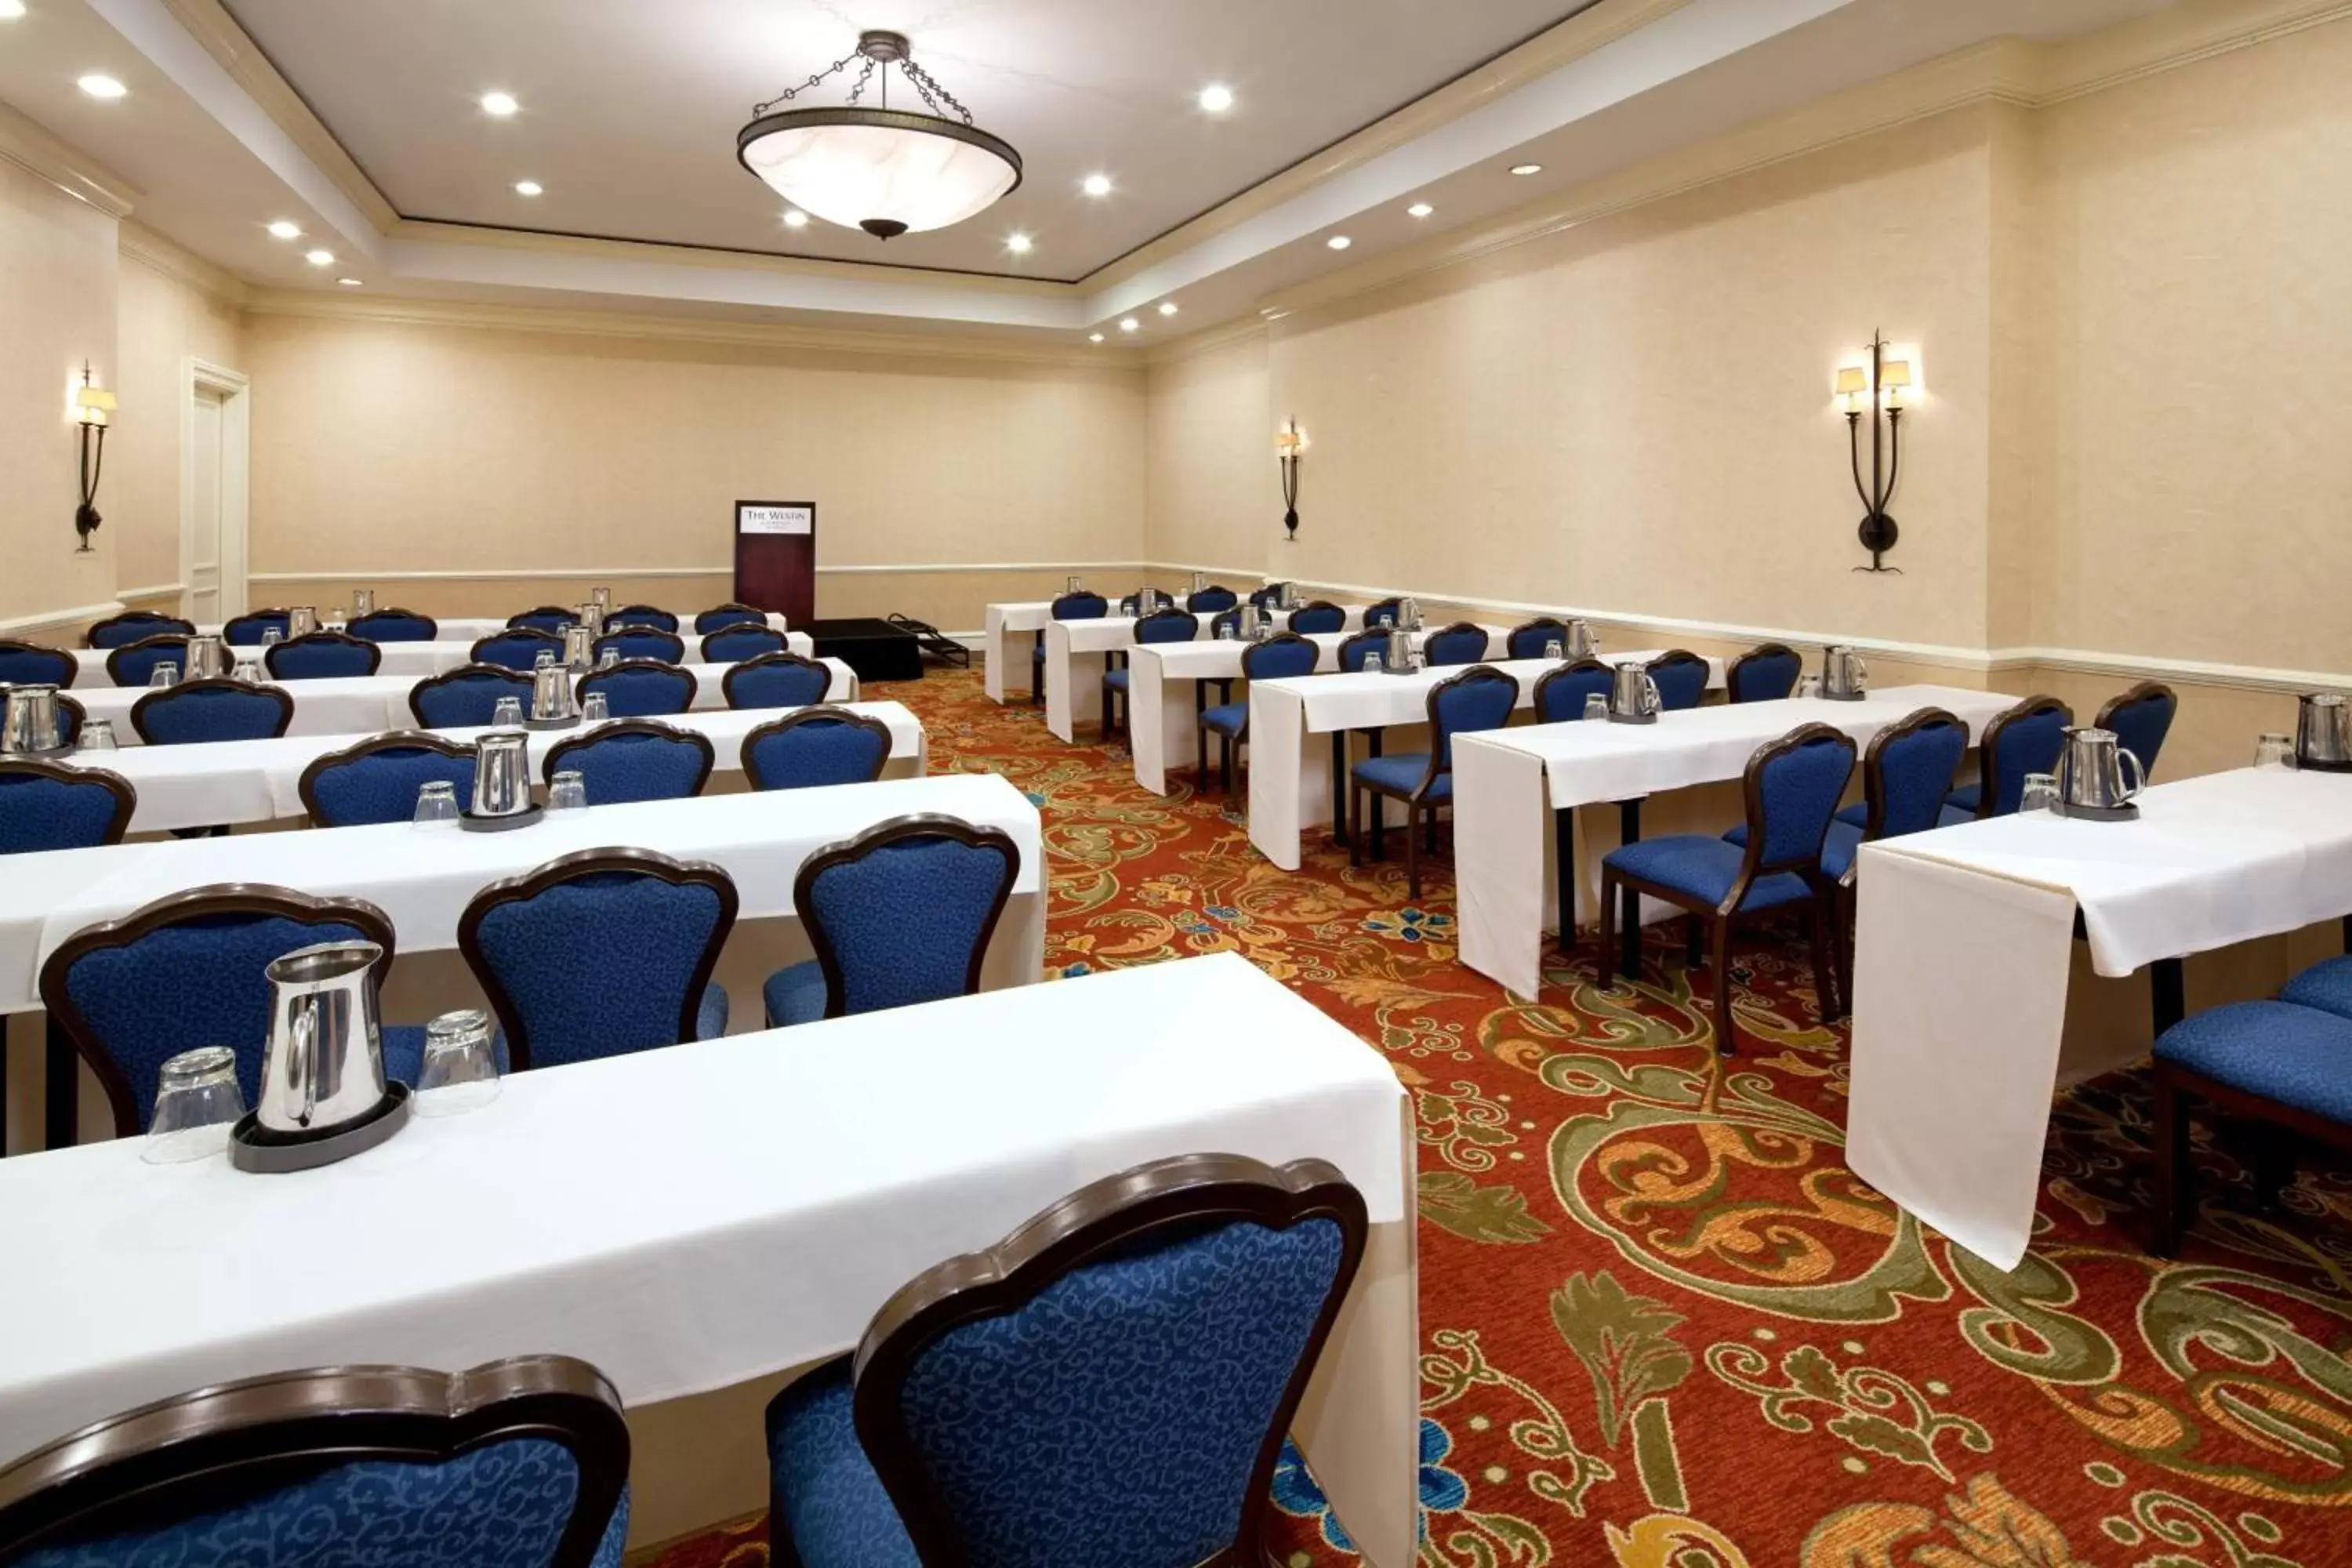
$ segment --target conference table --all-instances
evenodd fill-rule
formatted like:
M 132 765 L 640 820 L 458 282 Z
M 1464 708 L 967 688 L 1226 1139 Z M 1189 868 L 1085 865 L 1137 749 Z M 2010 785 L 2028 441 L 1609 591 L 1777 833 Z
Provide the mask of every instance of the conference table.
M 1115 616 L 1090 619 L 1049 622 L 1045 628 L 1045 699 L 1048 728 L 1064 742 L 1074 742 L 1077 724 L 1099 722 L 1102 717 L 1101 677 L 1109 654 L 1136 648 L 1134 629 L 1140 617 Z M 1213 624 L 1219 612 L 1198 612 L 1196 640 L 1213 640 Z M 1346 631 L 1360 630 L 1364 605 L 1345 605 Z M 1286 617 L 1290 612 L 1276 611 L 1276 617 Z
M 510 629 L 505 617 L 466 617 L 435 616 L 436 628 L 441 641 L 470 642 Z M 698 635 L 691 630 L 699 611 L 672 611 L 680 627 L 678 634 L 692 643 Z M 786 617 L 780 612 L 767 612 L 764 624 L 778 631 L 789 631 Z M 222 635 L 226 623 L 198 623 L 198 631 L 206 635 Z M 379 612 L 400 607 L 390 603 L 382 592 L 378 592 Z M 321 625 L 331 629 L 342 629 L 348 623 L 341 617 L 331 622 L 322 620 Z M 569 614 L 573 605 L 555 605 Z
M 0 1249 L 17 1271 L 0 1300 L 0 1461 L 119 1411 L 198 1386 L 293 1367 L 389 1363 L 455 1370 L 512 1355 L 561 1351 L 596 1364 L 631 1409 L 764 1379 L 853 1350 L 877 1310 L 907 1279 L 948 1258 L 984 1247 L 1076 1188 L 1144 1163 L 1200 1152 L 1330 1163 L 1363 1194 L 1371 1225 L 1366 1259 L 1318 1366 L 1293 1433 L 1368 1563 L 1406 1568 L 1415 1559 L 1419 1391 L 1412 1116 L 1405 1094 L 1382 1056 L 1238 955 L 1220 954 L 514 1074 L 480 1110 L 411 1122 L 383 1146 L 299 1176 L 253 1177 L 217 1157 L 182 1165 L 142 1165 L 136 1140 L 0 1162 Z M 766 1469 L 755 1426 L 709 1446 L 745 1512 L 765 1504 Z M 640 1491 L 640 1541 L 698 1522 L 660 1517 L 663 1500 Z
M 376 672 L 377 678 L 395 678 L 412 681 L 448 672 L 472 661 L 473 640 L 446 640 L 380 643 L 381 657 Z M 110 689 L 114 684 L 105 664 L 112 650 L 85 648 L 71 650 L 79 667 L 73 685 L 78 700 L 85 690 Z M 814 658 L 814 640 L 804 632 L 786 633 L 789 652 Z M 262 648 L 240 645 L 232 650 L 234 658 L 261 658 Z M 698 650 L 700 638 L 688 634 L 683 639 L 689 657 Z
M 102 770 L 128 780 L 138 794 L 130 832 L 139 833 L 297 819 L 307 812 L 299 792 L 301 776 L 313 761 L 374 737 L 373 732 L 341 735 L 294 735 L 267 740 L 123 748 L 112 752 L 78 752 L 67 760 L 70 765 Z M 751 731 L 803 710 L 780 709 L 701 710 L 661 718 L 656 721 L 707 737 L 714 748 L 713 778 L 743 773 L 742 742 Z M 843 704 L 845 710 L 879 720 L 891 731 L 891 752 L 885 776 L 921 776 L 927 769 L 927 737 L 919 718 L 898 702 Z M 530 777 L 541 779 L 547 752 L 556 745 L 592 735 L 598 726 L 583 724 L 565 731 L 528 731 Z M 489 730 L 484 727 L 408 731 L 470 747 Z
M 1826 723 L 1865 747 L 1879 731 L 1924 707 L 1944 708 L 1967 725 L 1973 743 L 1987 722 L 2019 700 L 2000 693 L 1932 685 L 1910 685 L 1873 691 L 1858 702 L 1806 698 L 1710 706 L 1664 713 L 1652 724 L 1569 721 L 1459 736 L 1453 750 L 1457 923 L 1462 962 L 1521 996 L 1533 998 L 1540 988 L 1545 932 L 1549 929 L 1572 937 L 1580 909 L 1597 912 L 1600 859 L 1624 840 L 1625 812 L 1580 815 L 1577 807 L 1635 802 L 1669 791 L 1739 780 L 1755 751 L 1805 723 Z M 1663 900 L 1643 900 L 1639 907 L 1649 919 L 1684 913 Z

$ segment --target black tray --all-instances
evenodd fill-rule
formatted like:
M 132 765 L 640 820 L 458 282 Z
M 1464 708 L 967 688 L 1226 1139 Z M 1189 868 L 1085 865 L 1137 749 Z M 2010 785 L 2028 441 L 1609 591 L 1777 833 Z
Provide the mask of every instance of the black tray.
M 2140 814 L 2137 806 L 2128 802 L 2115 807 L 2100 807 L 2070 805 L 2062 800 L 2055 808 L 2057 815 L 2073 819 L 2115 822 L 2137 820 Z
M 537 731 L 551 731 L 577 728 L 583 721 L 581 716 L 576 713 L 568 717 L 558 719 L 543 719 L 527 718 L 523 721 L 523 727 L 527 730 Z
M 1607 715 L 1609 721 L 1613 723 L 1644 725 L 1654 724 L 1658 721 L 1656 713 L 1643 714 L 1626 714 L 1612 710 Z
M 1844 701 L 1862 701 L 1866 700 L 1868 695 L 1867 691 L 1860 691 L 1848 694 L 1835 694 L 1824 689 L 1819 693 L 1821 700 Z
M 37 748 L 0 753 L 4 757 L 29 757 L 37 759 L 55 759 L 71 756 L 79 750 L 78 743 L 70 742 L 47 748 Z
M 2338 773 L 2352 773 L 2352 763 L 2336 763 L 2305 760 L 2298 757 L 2295 764 L 2299 770 Z
M 546 808 L 540 805 L 534 805 L 524 811 L 506 816 L 491 817 L 478 816 L 469 812 L 461 812 L 459 821 L 460 829 L 470 832 L 501 832 L 532 826 L 541 820 Z
M 267 1131 L 260 1127 L 257 1112 L 249 1112 L 234 1126 L 229 1142 L 230 1163 L 237 1169 L 258 1173 L 285 1173 L 323 1167 L 371 1149 L 389 1140 L 406 1123 L 412 1098 L 407 1085 L 392 1082 L 383 1101 L 367 1115 L 319 1136 L 296 1136 Z

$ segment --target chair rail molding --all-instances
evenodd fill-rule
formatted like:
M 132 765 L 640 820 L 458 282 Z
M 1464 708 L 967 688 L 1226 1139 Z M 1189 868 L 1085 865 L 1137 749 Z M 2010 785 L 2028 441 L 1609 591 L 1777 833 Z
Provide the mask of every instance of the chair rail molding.
M 100 603 L 35 613 L 0 620 L 0 635 L 10 635 L 17 632 L 98 620 L 121 612 L 126 606 L 118 599 L 110 599 Z

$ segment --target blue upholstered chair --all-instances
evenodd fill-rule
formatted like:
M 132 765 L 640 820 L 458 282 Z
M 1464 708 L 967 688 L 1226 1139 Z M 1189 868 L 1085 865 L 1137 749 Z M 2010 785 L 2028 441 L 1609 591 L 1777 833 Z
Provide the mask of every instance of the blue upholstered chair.
M 1213 640 L 1221 637 L 1235 637 L 1239 636 L 1242 618 L 1241 610 L 1237 605 L 1213 614 L 1207 635 Z
M 1532 700 L 1536 721 L 1540 725 L 1584 720 L 1588 697 L 1596 693 L 1606 700 L 1613 689 L 1614 673 L 1612 667 L 1597 659 L 1588 658 L 1568 663 L 1545 673 L 1537 680 Z
M 60 743 L 78 745 L 83 726 L 87 721 L 86 711 L 80 702 L 68 693 L 60 692 L 58 696 L 58 721 Z
M 1345 629 L 1346 611 L 1337 604 L 1327 600 L 1317 600 L 1291 612 L 1287 620 L 1287 630 L 1304 636 L 1338 633 Z
M 2320 962 L 2300 973 L 2280 992 L 2281 1000 L 2352 1020 L 2352 956 L 2342 956 Z
M 538 631 L 559 637 L 570 626 L 576 624 L 580 618 L 574 611 L 559 606 L 544 605 L 509 616 L 507 629 Z
M 290 613 L 283 609 L 268 609 L 250 613 L 228 620 L 223 627 L 223 640 L 231 646 L 250 647 L 265 645 L 267 633 L 274 629 L 282 639 L 290 633 Z
M 676 634 L 679 628 L 678 619 L 675 614 L 649 605 L 634 605 L 614 611 L 605 616 L 604 624 L 607 631 L 634 627 L 657 630 Z
M 416 682 L 411 689 L 407 703 L 418 724 L 434 729 L 476 727 L 492 724 L 497 702 L 503 698 L 516 698 L 527 713 L 533 693 L 533 679 L 504 666 L 475 663 Z
M 171 1057 L 197 1047 L 227 1046 L 236 1052 L 238 1079 L 248 1105 L 258 1104 L 261 1059 L 270 1021 L 267 964 L 289 953 L 318 943 L 366 941 L 384 950 L 374 972 L 379 986 L 395 954 L 393 927 L 382 910 L 358 900 L 319 900 L 288 889 L 231 884 L 201 888 L 163 898 L 121 919 L 79 931 L 52 952 L 42 966 L 38 988 L 50 1019 L 90 1068 L 106 1092 L 118 1137 L 142 1132 L 151 1118 L 161 1068 Z M 423 1050 L 424 1028 L 385 1027 L 382 1036 L 387 1076 L 412 1083 Z
M 1490 642 L 1489 634 L 1481 626 L 1463 621 L 1430 633 L 1423 646 L 1424 661 L 1430 667 L 1444 667 L 1475 665 L 1486 658 Z
M 428 734 L 394 732 L 372 737 L 351 747 L 319 756 L 306 767 L 297 784 L 304 808 L 315 826 L 338 827 L 409 821 L 414 816 L 420 789 L 426 783 L 449 783 L 462 809 L 471 797 L 476 770 L 473 748 Z
M 1114 732 L 1123 732 L 1127 723 L 1131 672 L 1124 651 L 1110 654 L 1101 679 L 1103 709 L 1101 735 L 1106 743 Z M 1201 624 L 1192 613 L 1173 607 L 1160 609 L 1138 620 L 1133 634 L 1137 644 L 1164 644 L 1196 640 Z
M 1802 658 L 1794 649 L 1778 643 L 1763 643 L 1733 659 L 1727 671 L 1727 699 L 1734 703 L 1784 700 L 1791 696 L 1802 673 Z
M 604 693 L 610 716 L 619 718 L 673 716 L 685 713 L 692 708 L 698 689 L 698 678 L 681 666 L 648 658 L 634 658 L 592 671 L 578 681 L 578 695 L 583 700 L 593 692 Z
M 833 669 L 817 660 L 789 652 L 761 655 L 738 663 L 722 676 L 722 691 L 729 708 L 737 710 L 800 707 L 824 701 L 831 689 Z
M 346 1366 L 275 1373 L 163 1399 L 70 1433 L 0 1469 L 0 1559 L 17 1568 L 98 1568 L 101 1565 L 236 1564 L 240 1568 L 305 1568 L 366 1563 L 405 1568 L 620 1568 L 627 1531 L 630 1438 L 618 1395 L 593 1366 L 569 1357 L 532 1354 L 451 1373 L 395 1366 Z
M 438 640 L 438 623 L 432 617 L 398 607 L 388 607 L 352 618 L 346 626 L 350 635 L 376 643 L 432 641 Z
M 136 809 L 136 791 L 127 780 L 110 772 L 67 766 L 38 758 L 0 757 L 0 856 L 120 843 Z
M 1565 650 L 1570 635 L 1566 624 L 1557 617 L 1540 616 L 1529 620 L 1512 629 L 1507 637 L 1507 658 L 1514 660 L 1544 658 L 1549 645 L 1557 641 Z
M 1249 593 L 1248 602 L 1265 612 L 1277 608 L 1285 590 L 1289 584 L 1283 583 L 1268 583 Z
M 71 687 L 79 677 L 79 661 L 68 652 L 14 639 L 0 639 L 0 685 L 53 685 L 63 689 Z
M 1675 904 L 1711 927 L 1716 983 L 1715 1032 L 1717 1051 L 1727 1056 L 1737 1051 L 1737 1027 L 1731 1010 L 1730 942 L 1737 924 L 1768 914 L 1801 909 L 1809 912 L 1817 995 L 1825 1018 L 1836 1007 L 1826 909 L 1834 877 L 1823 865 L 1824 850 L 1836 808 L 1854 765 L 1853 740 L 1824 724 L 1807 724 L 1757 752 L 1745 768 L 1745 844 L 1702 835 L 1679 835 L 1627 844 L 1607 854 L 1602 865 L 1601 984 L 1614 988 L 1617 965 L 1616 921 L 1621 891 L 1629 890 Z
M 2013 814 L 2020 808 L 2026 774 L 2053 772 L 2064 746 L 2064 731 L 2074 723 L 2070 707 L 2053 696 L 2031 696 L 1988 722 L 1980 741 L 1979 781 L 1952 790 L 1947 803 L 1955 809 L 1954 821 L 1965 816 L 1982 818 Z
M 1422 836 L 1413 830 L 1423 826 L 1433 852 L 1439 812 L 1451 804 L 1453 742 L 1461 734 L 1500 729 L 1507 724 L 1518 699 L 1519 683 L 1508 673 L 1481 664 L 1439 682 L 1427 693 L 1426 710 L 1432 748 L 1428 752 L 1371 757 L 1352 766 L 1349 794 L 1350 821 L 1369 825 L 1373 858 L 1384 858 L 1384 826 L 1381 799 L 1396 799 L 1407 806 L 1405 832 L 1409 891 L 1414 901 L 1422 898 L 1420 862 Z M 1349 834 L 1350 865 L 1360 865 L 1364 832 Z
M 186 673 L 187 635 L 178 634 L 154 636 L 131 644 L 117 646 L 108 656 L 106 667 L 110 682 L 120 689 L 148 687 L 157 665 L 167 662 L 173 664 L 184 677 Z
M 590 805 L 686 798 L 699 795 L 714 766 L 715 752 L 709 737 L 651 719 L 618 719 L 558 742 L 547 752 L 542 767 L 547 781 L 564 770 L 580 772 Z
M 383 658 L 382 647 L 375 642 L 344 634 L 321 631 L 269 647 L 263 659 L 271 677 L 280 680 L 369 677 L 376 673 Z
M 1673 711 L 1695 709 L 1700 704 L 1707 686 L 1710 668 L 1706 658 L 1686 650 L 1670 649 L 1649 660 L 1644 668 L 1657 684 L 1662 710 Z
M 196 631 L 193 621 L 149 611 L 129 611 L 92 624 L 86 636 L 86 646 L 92 648 L 116 649 L 158 636 L 191 637 Z
M 778 1027 L 977 993 L 986 950 L 1019 870 L 1019 850 L 1005 832 L 937 814 L 892 818 L 808 858 L 796 877 L 793 902 L 817 957 L 774 973 L 763 986 L 767 1024 Z
M 1186 596 L 1185 608 L 1196 614 L 1213 614 L 1234 608 L 1239 601 L 1234 590 L 1219 584 L 1212 584 Z
M 1108 601 L 1102 595 L 1082 591 L 1064 595 L 1053 600 L 1048 611 L 1052 619 L 1071 620 L 1102 618 L 1108 615 Z M 1034 643 L 1031 655 L 1031 694 L 1033 702 L 1041 703 L 1045 700 L 1044 668 L 1045 660 L 1045 634 L 1040 630 Z
M 748 605 L 732 602 L 697 614 L 693 626 L 698 636 L 706 637 L 730 627 L 748 626 L 766 628 L 768 624 L 765 613 Z
M 1369 628 L 1347 637 L 1339 644 L 1336 652 L 1336 670 L 1340 673 L 1361 673 L 1367 655 L 1378 658 L 1384 657 L 1389 635 L 1387 628 Z
M 913 1568 L 919 1563 L 1120 1565 L 1129 1568 L 1275 1563 L 1271 1477 L 1305 1387 L 1361 1261 L 1368 1220 L 1361 1194 L 1329 1163 L 1306 1160 L 1277 1169 L 1238 1155 L 1202 1153 L 1140 1165 L 1081 1189 L 1025 1223 L 987 1252 L 946 1261 L 901 1288 L 875 1317 L 856 1352 L 801 1377 L 767 1409 L 772 1559 L 802 1568 Z
M 1207 739 L 1213 733 L 1220 744 L 1220 789 L 1228 798 L 1234 794 L 1236 751 L 1245 742 L 1249 711 L 1248 696 L 1211 707 L 1201 707 L 1201 683 L 1196 683 L 1196 788 L 1205 792 L 1207 784 Z M 1298 634 L 1289 632 L 1251 646 L 1243 652 L 1241 665 L 1243 679 L 1252 681 L 1313 675 L 1320 657 L 1320 647 Z
M 133 704 L 130 717 L 134 731 L 147 745 L 164 745 L 273 739 L 284 735 L 294 715 L 295 700 L 280 688 L 249 686 L 227 678 L 214 678 L 149 691 Z
M 526 875 L 486 887 L 466 908 L 458 925 L 458 946 L 499 1019 L 513 1070 L 574 1063 L 725 1035 L 729 1015 L 728 994 L 710 979 L 739 909 L 737 889 L 722 868 L 637 849 L 598 849 L 565 856 Z
M 891 730 L 883 721 L 835 707 L 810 707 L 755 728 L 743 739 L 741 754 L 746 773 L 754 790 L 781 790 L 867 783 L 878 779 L 891 754 Z
M 2143 682 L 2108 700 L 2100 710 L 2094 727 L 2116 732 L 2123 748 L 2134 753 L 2144 773 L 2152 777 L 2157 758 L 2178 711 L 2179 699 L 2173 689 L 2158 682 Z
M 709 664 L 730 664 L 772 653 L 789 651 L 789 641 L 785 634 L 761 624 L 751 624 L 726 627 L 704 637 L 699 645 L 699 661 Z
M 1396 625 L 1401 617 L 1402 601 L 1401 597 L 1391 597 L 1378 601 L 1368 606 L 1363 615 L 1362 626 L 1368 629 L 1385 628 Z
M 560 662 L 564 657 L 563 638 L 556 635 L 526 627 L 511 629 L 476 641 L 469 651 L 469 663 L 494 665 L 528 675 L 533 670 L 542 651 Z
M 616 653 L 622 661 L 645 660 L 677 665 L 683 665 L 686 651 L 683 639 L 677 635 L 646 628 L 631 628 L 605 634 L 593 644 L 594 656 L 600 661 L 608 651 Z

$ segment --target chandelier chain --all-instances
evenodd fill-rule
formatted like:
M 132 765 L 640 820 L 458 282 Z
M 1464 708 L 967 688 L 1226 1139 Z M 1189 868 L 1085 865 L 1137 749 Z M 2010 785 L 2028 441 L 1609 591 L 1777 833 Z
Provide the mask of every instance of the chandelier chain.
M 773 99 L 755 105 L 753 112 L 755 117 L 766 114 L 777 105 L 793 100 L 799 93 L 820 85 L 827 78 L 843 70 L 852 62 L 862 57 L 856 51 L 814 75 L 798 86 L 785 89 Z M 867 74 L 871 72 L 873 63 L 868 60 Z
M 975 125 L 974 114 L 930 74 L 908 58 L 895 62 L 934 114 L 945 117 L 950 110 L 967 126 Z M 782 90 L 775 98 L 754 105 L 754 118 L 765 115 L 845 69 L 853 62 L 862 58 L 861 53 L 854 52 L 808 78 L 804 82 Z M 866 56 L 864 68 L 853 86 L 847 101 L 854 106 L 859 103 L 880 62 Z M 887 66 L 884 80 L 887 92 Z
M 937 113 L 941 113 L 940 100 L 944 100 L 967 127 L 975 124 L 973 114 L 930 74 L 911 59 L 899 61 L 902 73 L 915 85 L 927 104 Z

